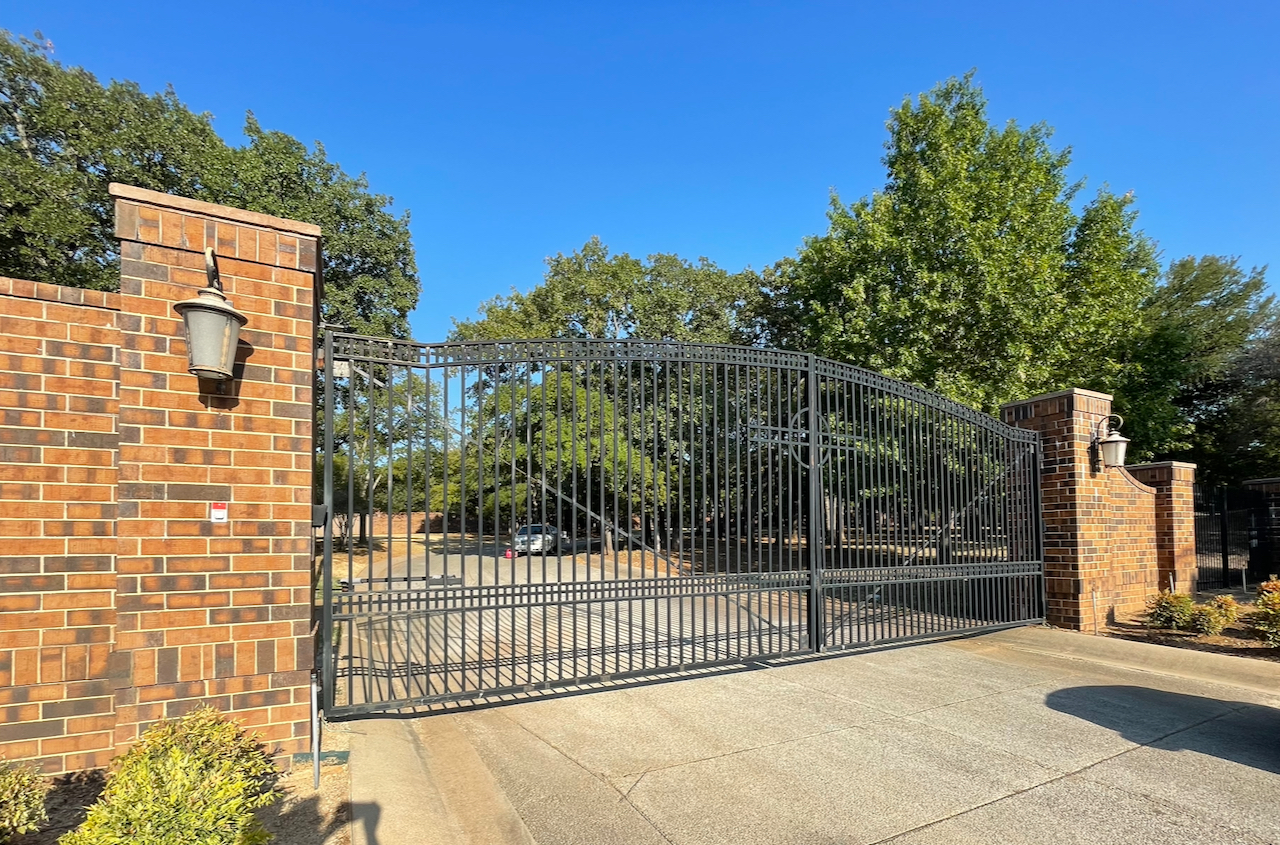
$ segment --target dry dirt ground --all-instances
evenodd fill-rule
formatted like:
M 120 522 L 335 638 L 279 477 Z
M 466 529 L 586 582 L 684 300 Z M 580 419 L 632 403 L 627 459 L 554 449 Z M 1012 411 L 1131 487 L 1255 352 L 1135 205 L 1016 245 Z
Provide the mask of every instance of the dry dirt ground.
M 1219 595 L 1230 595 L 1242 605 L 1241 619 L 1227 628 L 1221 635 L 1212 636 L 1200 635 L 1193 632 L 1147 628 L 1144 613 L 1117 614 L 1116 620 L 1107 625 L 1105 633 L 1109 636 L 1170 646 L 1259 659 L 1280 662 L 1280 648 L 1269 647 L 1254 637 L 1248 629 L 1245 616 L 1252 607 L 1254 596 L 1252 592 L 1219 590 L 1197 594 L 1195 598 L 1198 603 L 1207 601 Z
M 347 765 L 322 765 L 319 791 L 314 788 L 314 774 L 310 763 L 297 763 L 291 772 L 282 778 L 278 785 L 283 794 L 280 802 L 264 810 L 260 815 L 266 827 L 274 836 L 273 845 L 349 845 L 350 793 L 349 769 Z M 326 725 L 322 732 L 324 751 L 347 751 L 349 747 L 348 736 L 341 726 Z

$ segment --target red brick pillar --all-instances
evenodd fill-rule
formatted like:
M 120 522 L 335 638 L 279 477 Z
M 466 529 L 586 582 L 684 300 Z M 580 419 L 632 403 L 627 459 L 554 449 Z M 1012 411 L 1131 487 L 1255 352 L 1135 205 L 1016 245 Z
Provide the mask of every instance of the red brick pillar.
M 1194 494 L 1196 464 L 1170 461 L 1128 467 L 1130 473 L 1141 482 L 1155 489 L 1157 552 L 1160 590 L 1175 587 L 1178 592 L 1192 593 L 1196 590 L 1197 563 L 1195 550 Z
M 1050 624 L 1091 632 L 1104 625 L 1116 612 L 1140 612 L 1148 594 L 1156 589 L 1155 491 L 1137 482 L 1124 468 L 1104 468 L 1094 464 L 1092 442 L 1099 424 L 1111 413 L 1111 395 L 1075 388 L 1003 405 L 1002 420 L 1012 425 L 1041 432 L 1043 451 L 1041 486 L 1045 541 L 1047 620 Z
M 147 723 L 181 714 L 202 703 L 215 705 L 261 733 L 269 747 L 287 753 L 304 748 L 309 731 L 311 542 L 314 298 L 317 285 L 319 227 L 120 185 L 111 185 L 121 246 L 118 555 L 116 650 L 113 656 L 118 745 L 128 744 Z M 172 306 L 205 286 L 205 246 L 215 248 L 226 296 L 249 319 L 240 339 L 238 375 L 223 394 L 188 373 L 182 323 Z M 228 502 L 228 522 L 211 522 L 211 502 Z

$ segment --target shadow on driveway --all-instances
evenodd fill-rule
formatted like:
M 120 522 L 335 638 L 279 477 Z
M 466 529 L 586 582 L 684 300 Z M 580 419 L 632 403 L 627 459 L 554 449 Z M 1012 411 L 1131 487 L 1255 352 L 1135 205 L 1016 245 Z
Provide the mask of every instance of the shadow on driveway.
M 1100 685 L 1065 688 L 1046 695 L 1046 705 L 1056 711 L 1069 714 L 1115 731 L 1129 741 L 1165 750 L 1196 752 L 1280 775 L 1280 711 L 1270 707 L 1244 702 L 1233 702 L 1128 685 Z

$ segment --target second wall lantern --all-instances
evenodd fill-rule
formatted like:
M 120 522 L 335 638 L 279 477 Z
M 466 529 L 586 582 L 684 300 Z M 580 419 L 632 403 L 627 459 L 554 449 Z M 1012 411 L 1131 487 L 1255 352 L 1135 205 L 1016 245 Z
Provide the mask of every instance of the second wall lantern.
M 1118 432 L 1123 423 L 1123 418 L 1118 415 L 1113 414 L 1099 421 L 1097 426 L 1092 444 L 1097 451 L 1097 458 L 1104 467 L 1121 467 L 1125 465 L 1126 449 L 1130 440 Z M 1101 430 L 1105 424 L 1108 429 L 1108 434 L 1104 437 Z

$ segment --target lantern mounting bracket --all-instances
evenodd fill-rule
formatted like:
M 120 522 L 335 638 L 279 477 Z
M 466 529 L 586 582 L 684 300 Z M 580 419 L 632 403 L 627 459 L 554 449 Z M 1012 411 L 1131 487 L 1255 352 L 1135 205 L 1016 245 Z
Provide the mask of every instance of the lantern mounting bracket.
M 215 252 L 213 247 L 207 247 L 205 251 L 205 255 L 207 286 L 221 292 L 224 290 L 221 280 Z

